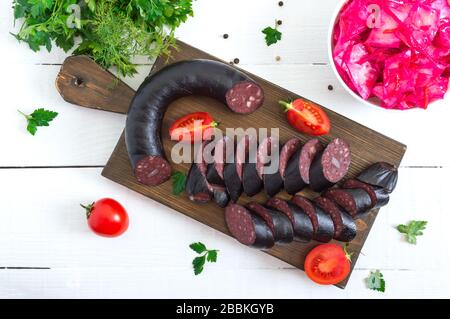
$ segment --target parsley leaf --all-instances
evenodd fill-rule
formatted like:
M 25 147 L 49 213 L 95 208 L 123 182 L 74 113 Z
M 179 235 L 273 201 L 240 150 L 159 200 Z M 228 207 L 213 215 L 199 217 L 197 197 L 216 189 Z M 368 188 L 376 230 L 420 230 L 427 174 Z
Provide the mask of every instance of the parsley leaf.
M 261 31 L 263 32 L 261 33 L 265 34 L 265 39 L 267 46 L 269 46 L 278 42 L 282 38 L 282 34 L 281 32 L 277 30 L 277 24 L 275 24 L 275 28 L 269 27 L 267 27 Z
M 175 171 L 172 175 L 172 192 L 174 195 L 178 195 L 184 191 L 186 183 L 187 178 L 186 174 L 183 173 L 179 171 Z
M 32 113 L 28 115 L 20 111 L 18 112 L 21 114 L 26 118 L 27 122 L 27 128 L 28 132 L 34 136 L 36 134 L 37 130 L 38 127 L 42 127 L 49 126 L 49 123 L 55 119 L 58 114 L 59 113 L 39 108 L 41 109 L 37 109 Z
M 203 243 L 199 242 L 195 243 L 194 243 L 189 246 L 189 247 L 197 253 L 200 254 L 206 251 L 207 250 L 205 245 Z
M 211 262 L 216 262 L 217 258 L 218 250 L 208 250 L 204 244 L 200 242 L 195 242 L 197 243 L 192 243 L 189 247 L 201 256 L 196 257 L 192 262 L 192 263 L 194 270 L 194 274 L 196 275 L 200 274 L 203 270 L 206 261 Z
M 205 255 L 198 257 L 194 258 L 193 262 L 192 262 L 194 270 L 194 274 L 196 275 L 200 274 L 203 270 L 204 265 L 206 260 L 206 256 Z
M 383 275 L 378 269 L 374 272 L 371 271 L 369 276 L 370 277 L 366 278 L 367 283 L 367 287 L 372 290 L 374 290 L 385 293 L 385 281 L 383 277 Z
M 210 262 L 216 262 L 217 260 L 217 250 L 210 250 L 209 252 L 208 250 L 207 257 L 207 261 Z
M 52 8 L 54 0 L 28 0 L 28 2 L 31 6 L 31 10 L 30 10 L 32 17 L 36 18 L 44 14 L 45 10 L 50 9 Z
M 408 225 L 398 225 L 397 228 L 398 231 L 406 235 L 407 242 L 415 245 L 417 242 L 416 236 L 420 236 L 424 234 L 423 233 L 422 231 L 426 229 L 427 221 L 410 221 Z

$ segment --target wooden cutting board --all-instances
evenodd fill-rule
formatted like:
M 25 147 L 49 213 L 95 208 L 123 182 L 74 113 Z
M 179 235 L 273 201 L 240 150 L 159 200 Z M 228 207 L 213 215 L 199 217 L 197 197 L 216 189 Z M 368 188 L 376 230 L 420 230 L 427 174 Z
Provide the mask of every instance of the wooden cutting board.
M 241 127 L 245 129 L 250 127 L 279 128 L 281 142 L 296 136 L 305 141 L 311 138 L 298 133 L 288 125 L 284 113 L 278 104 L 279 100 L 295 99 L 301 97 L 270 82 L 246 72 L 263 87 L 266 98 L 264 105 L 253 114 L 245 116 L 234 114 L 226 107 L 214 100 L 203 97 L 191 97 L 183 98 L 173 103 L 164 117 L 162 132 L 165 150 L 168 155 L 174 143 L 169 139 L 168 128 L 175 119 L 190 112 L 207 111 L 220 123 L 220 129 Z M 66 101 L 86 107 L 126 114 L 134 91 L 107 71 L 104 70 L 87 57 L 79 56 L 66 59 L 56 82 L 57 88 Z M 185 194 L 178 196 L 173 195 L 170 181 L 156 187 L 150 187 L 139 184 L 133 175 L 122 135 L 106 166 L 102 172 L 103 176 L 153 199 L 221 232 L 229 235 L 224 218 L 224 210 L 212 203 L 201 205 L 191 202 Z M 399 166 L 407 146 L 325 108 L 332 124 L 331 134 L 320 139 L 325 143 L 336 137 L 344 138 L 350 144 L 353 158 L 348 177 L 352 177 L 371 164 L 380 161 L 385 161 Z M 266 252 L 302 270 L 306 255 L 318 242 L 306 244 L 294 242 L 285 246 L 277 246 Z M 166 65 L 177 61 L 202 58 L 220 60 L 204 52 L 179 41 L 177 50 L 172 50 L 169 56 L 160 56 L 153 65 L 152 73 Z M 352 268 L 356 261 L 379 211 L 374 209 L 362 219 L 357 221 L 358 235 L 349 245 L 348 250 L 352 253 Z M 239 202 L 244 203 L 254 200 L 262 203 L 266 200 L 265 195 L 261 194 L 251 199 L 243 196 Z M 190 164 L 172 165 L 175 170 L 187 172 Z M 301 194 L 309 197 L 316 196 L 313 192 L 307 190 Z M 343 288 L 347 285 L 348 278 L 336 286 Z M 280 197 L 289 198 L 288 194 L 282 193 Z

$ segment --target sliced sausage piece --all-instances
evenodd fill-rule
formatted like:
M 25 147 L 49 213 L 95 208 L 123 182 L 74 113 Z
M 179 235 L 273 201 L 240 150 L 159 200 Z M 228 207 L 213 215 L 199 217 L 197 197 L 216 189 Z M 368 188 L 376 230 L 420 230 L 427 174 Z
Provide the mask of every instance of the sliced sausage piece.
M 318 229 L 318 218 L 313 203 L 308 199 L 302 196 L 298 195 L 292 197 L 291 202 L 293 204 L 299 207 L 310 218 L 313 228 L 314 232 L 314 236 L 317 233 Z
M 283 186 L 283 180 L 281 177 L 279 170 L 279 163 L 278 163 L 276 172 L 268 172 L 268 168 L 267 166 L 272 164 L 271 162 L 267 162 L 271 159 L 268 157 L 273 155 L 272 153 L 279 155 L 279 145 L 274 143 L 274 138 L 273 140 L 271 136 L 262 141 L 258 149 L 257 156 L 257 168 L 258 172 L 262 177 L 264 189 L 268 197 L 273 197 L 282 190 Z
M 288 206 L 293 214 L 294 220 L 294 235 L 296 240 L 303 242 L 308 242 L 312 240 L 314 236 L 314 229 L 311 220 L 308 215 L 304 212 L 305 211 L 298 206 L 288 202 Z
M 227 152 L 231 152 L 233 149 L 232 141 L 227 135 L 220 140 L 216 144 L 214 151 L 214 163 L 210 164 L 208 168 L 207 177 L 208 181 L 213 184 L 220 184 L 224 185 L 224 168 L 226 161 L 227 156 Z
M 258 163 L 258 153 L 260 152 L 259 147 L 256 147 L 256 151 L 251 148 L 249 150 L 248 158 L 248 162 L 244 165 L 243 176 L 243 188 L 245 193 L 250 197 L 257 195 L 262 190 L 263 186 L 262 173 L 263 168 L 260 173 L 257 168 L 262 164 L 262 168 L 264 163 Z M 257 143 L 252 138 L 250 142 Z
M 348 189 L 361 189 L 367 192 L 371 199 L 372 203 L 372 208 L 379 208 L 387 205 L 390 199 L 389 197 L 389 193 L 383 188 L 367 184 L 356 179 L 349 179 L 344 183 L 342 187 Z
M 211 199 L 211 192 L 208 186 L 207 182 L 196 163 L 193 163 L 190 169 L 187 177 L 186 186 L 186 192 L 190 200 L 195 202 L 202 203 L 208 203 Z
M 372 165 L 365 170 L 359 175 L 358 175 L 357 179 L 365 183 L 378 187 L 385 189 L 387 193 L 392 193 L 395 189 L 397 184 L 398 178 L 398 171 L 396 167 L 388 163 L 384 162 L 380 162 Z
M 294 237 L 293 227 L 290 221 L 287 216 L 279 212 L 265 207 L 255 202 L 251 202 L 246 206 L 249 210 L 258 215 L 264 220 L 272 231 L 274 235 L 275 242 L 279 244 L 287 244 L 292 242 Z
M 335 233 L 333 220 L 331 218 L 328 214 L 324 212 L 321 208 L 316 205 L 314 206 L 317 217 L 318 223 L 318 227 L 317 231 L 314 236 L 314 240 L 321 242 L 326 243 L 330 242 L 333 238 Z
M 383 188 L 378 187 L 374 187 L 376 196 L 377 198 L 377 204 L 375 207 L 375 208 L 379 208 L 385 206 L 389 203 L 390 199 L 390 196 L 388 192 Z
M 302 178 L 300 174 L 300 160 L 302 151 L 298 150 L 290 159 L 286 169 L 284 181 L 284 188 L 288 194 L 294 195 L 300 191 L 307 186 L 307 185 Z
M 237 173 L 241 181 L 243 181 L 243 172 L 245 163 L 249 163 L 249 155 L 251 143 L 255 142 L 254 141 L 254 138 L 250 135 L 244 135 L 238 143 L 236 149 L 236 167 Z
M 347 142 L 340 138 L 336 138 L 330 142 L 327 146 L 321 153 L 317 155 L 310 168 L 310 188 L 317 192 L 320 192 L 332 186 L 343 178 L 344 178 L 348 171 L 351 161 L 351 155 L 350 148 Z
M 259 108 L 263 104 L 264 100 L 264 93 L 262 88 L 257 83 L 250 81 L 244 81 L 233 86 L 226 94 L 226 98 L 227 104 L 234 112 L 242 114 L 249 114 L 253 112 Z
M 293 138 L 289 140 L 283 145 L 283 146 L 280 153 L 279 166 L 279 170 L 281 177 L 284 181 L 285 176 L 286 168 L 288 163 L 291 158 L 301 146 L 301 140 L 298 138 Z
M 334 233 L 334 227 L 333 222 L 329 216 L 317 207 L 308 199 L 302 196 L 297 195 L 292 198 L 292 203 L 299 207 L 307 214 L 310 219 L 313 226 L 314 232 L 313 239 L 317 241 L 326 243 L 332 240 Z
M 310 176 L 309 174 L 311 165 L 313 161 L 317 155 L 319 153 L 323 150 L 323 146 L 318 139 L 312 139 L 303 146 L 302 151 L 300 157 L 300 174 L 303 180 L 306 184 L 310 184 Z
M 342 188 L 347 189 L 361 189 L 363 190 L 370 196 L 371 200 L 371 208 L 376 207 L 377 203 L 377 196 L 374 189 L 371 185 L 364 183 L 356 179 L 349 179 L 343 183 Z
M 259 144 L 256 156 L 256 167 L 257 173 L 261 180 L 263 179 L 264 169 L 265 166 L 269 163 L 269 159 L 271 146 L 271 137 L 267 137 L 269 138 L 266 138 Z
M 309 172 L 311 164 L 317 154 L 323 150 L 323 146 L 318 139 L 312 139 L 305 144 L 302 148 L 297 151 L 288 163 L 288 167 L 286 171 L 285 178 L 285 189 L 288 193 L 293 195 L 300 191 L 309 184 Z
M 241 243 L 245 245 L 260 249 L 269 249 L 274 246 L 275 241 L 271 230 L 262 218 L 257 215 L 252 213 L 242 206 L 237 204 L 229 204 L 225 210 L 225 219 L 228 229 L 233 237 L 237 239 Z
M 325 213 L 329 214 L 333 222 L 335 231 L 334 232 L 334 239 L 344 242 L 349 242 L 353 240 L 356 236 L 357 230 L 356 224 L 350 215 L 340 209 L 334 202 L 327 198 L 321 196 L 314 199 L 314 203 L 322 209 Z
M 250 197 L 252 197 L 260 193 L 263 187 L 263 182 L 256 170 L 256 163 L 246 163 L 244 167 L 243 184 L 243 189 L 246 194 Z
M 310 219 L 306 213 L 300 208 L 293 204 L 278 198 L 271 198 L 266 202 L 266 206 L 283 213 L 288 217 L 291 222 L 293 226 L 294 234 L 294 238 L 299 241 L 308 242 L 312 240 L 314 234 L 314 230 Z
M 268 200 L 265 205 L 268 207 L 283 213 L 287 216 L 293 225 L 294 225 L 295 222 L 293 213 L 289 206 L 287 202 L 279 198 L 273 197 Z
M 241 195 L 242 195 L 243 189 L 242 183 L 237 173 L 236 167 L 236 163 L 229 163 L 225 165 L 224 174 L 224 179 L 226 187 L 227 190 L 230 196 L 231 201 L 236 202 L 237 202 Z
M 212 164 L 208 164 L 207 169 L 207 181 L 212 184 L 221 185 L 225 185 L 223 178 L 220 176 L 216 168 L 215 163 L 210 163 Z
M 370 197 L 364 190 L 358 189 L 331 189 L 324 192 L 323 196 L 331 200 L 343 209 L 354 218 L 356 218 L 361 214 L 367 213 L 370 209 L 372 203 Z
M 209 183 L 207 179 L 207 165 L 204 156 L 204 151 L 207 145 L 213 142 L 206 141 L 202 143 L 202 146 L 199 150 L 196 156 L 196 160 L 194 164 L 197 166 L 205 182 L 210 193 L 213 197 L 218 206 L 223 208 L 227 206 L 230 200 L 230 197 L 225 187 L 226 186 Z
M 230 196 L 224 187 L 216 187 L 218 188 L 214 189 L 213 194 L 214 200 L 219 207 L 224 208 L 229 204 L 230 200 Z
M 279 193 L 283 188 L 283 181 L 279 172 L 275 172 L 277 173 L 269 174 L 264 174 L 263 178 L 264 178 L 263 182 L 265 191 L 268 197 L 273 197 Z

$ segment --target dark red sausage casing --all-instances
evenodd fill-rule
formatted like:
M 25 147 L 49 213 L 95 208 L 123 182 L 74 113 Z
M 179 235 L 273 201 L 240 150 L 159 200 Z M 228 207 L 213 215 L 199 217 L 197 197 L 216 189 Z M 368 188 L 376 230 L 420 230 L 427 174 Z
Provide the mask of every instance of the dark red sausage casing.
M 280 174 L 279 169 L 279 163 L 274 163 L 271 160 L 269 164 L 267 161 L 270 160 L 269 156 L 273 156 L 272 152 L 276 153 L 278 157 L 280 150 L 279 145 L 274 143 L 275 138 L 269 137 L 262 141 L 258 148 L 257 157 L 257 171 L 260 177 L 262 177 L 264 189 L 268 197 L 273 197 L 282 190 L 283 186 L 283 180 Z M 277 170 L 274 172 L 268 173 L 266 165 L 276 165 Z
M 310 218 L 314 228 L 314 240 L 321 242 L 326 243 L 332 240 L 334 235 L 334 225 L 331 217 L 318 207 L 314 205 L 311 201 L 304 197 L 297 195 L 292 198 L 292 203 L 296 205 L 302 209 Z
M 224 171 L 224 179 L 226 187 L 231 199 L 233 202 L 237 202 L 242 194 L 243 190 L 242 182 L 237 173 L 236 167 L 236 163 L 232 162 L 234 163 L 230 163 L 226 164 Z
M 245 207 L 237 204 L 229 204 L 225 210 L 225 219 L 228 229 L 233 237 L 237 239 L 241 243 L 245 245 L 260 249 L 269 249 L 274 246 L 275 243 L 273 234 L 271 230 L 262 218 L 246 209 Z
M 227 135 L 220 140 L 218 140 L 214 148 L 214 162 L 209 164 L 208 163 L 207 178 L 208 182 L 219 185 L 224 185 L 224 176 L 223 176 L 226 159 L 226 155 L 227 149 L 231 147 L 230 145 L 232 142 L 231 140 Z
M 257 195 L 261 191 L 263 187 L 263 183 L 262 176 L 256 167 L 260 165 L 256 163 L 259 150 L 258 146 L 256 152 L 254 150 L 248 149 L 248 161 L 244 164 L 243 171 L 243 189 L 246 194 L 250 197 Z M 248 142 L 255 142 L 251 137 Z
M 291 202 L 295 205 L 299 207 L 307 214 L 311 221 L 313 226 L 314 232 L 315 233 L 317 232 L 318 226 L 318 221 L 317 216 L 315 212 L 314 206 L 310 200 L 302 196 L 298 195 L 292 197 Z
M 392 193 L 395 189 L 397 184 L 398 178 L 398 171 L 396 167 L 388 163 L 384 162 L 379 162 L 372 165 L 363 171 L 357 178 L 359 180 L 370 185 L 382 188 L 388 193 Z
M 347 189 L 361 189 L 365 191 L 369 195 L 371 199 L 371 208 L 379 208 L 387 205 L 390 199 L 389 193 L 383 188 L 367 184 L 356 179 L 348 179 L 342 186 L 342 188 Z
M 314 230 L 310 219 L 308 215 L 301 209 L 295 205 L 278 198 L 271 198 L 266 202 L 266 206 L 267 206 L 286 215 L 289 219 L 293 226 L 294 234 L 294 238 L 298 241 L 304 242 L 308 242 L 312 240 L 314 234 Z
M 224 186 L 216 184 L 209 183 L 207 179 L 207 165 L 205 161 L 203 152 L 206 146 L 211 142 L 208 141 L 203 142 L 201 147 L 196 155 L 196 161 L 192 164 L 187 180 L 187 188 L 186 186 L 187 193 L 190 199 L 195 202 L 199 202 L 203 203 L 208 201 L 208 197 L 206 195 L 205 186 L 209 193 L 209 197 L 213 197 L 218 206 L 223 208 L 227 206 L 230 200 L 230 198 Z
M 287 202 L 279 198 L 275 197 L 273 197 L 268 200 L 265 205 L 269 207 L 270 208 L 274 209 L 283 213 L 288 217 L 292 224 L 294 224 L 295 223 L 293 214 L 290 208 L 289 207 Z
M 329 214 L 333 222 L 335 231 L 334 232 L 334 239 L 344 242 L 350 242 L 355 238 L 357 233 L 357 229 L 356 224 L 350 215 L 340 209 L 334 202 L 327 198 L 321 196 L 314 199 L 314 203 L 319 207 L 326 213 Z
M 305 144 L 293 155 L 289 161 L 286 171 L 285 178 L 285 189 L 289 194 L 293 195 L 300 191 L 309 184 L 309 172 L 311 164 L 314 159 L 319 152 L 323 150 L 323 146 L 318 139 L 312 139 Z
M 186 182 L 186 192 L 190 200 L 199 203 L 206 203 L 210 201 L 212 196 L 206 180 L 202 174 L 197 164 L 193 163 L 189 171 Z
M 293 138 L 289 140 L 283 145 L 283 146 L 280 153 L 279 166 L 279 171 L 280 175 L 283 180 L 285 179 L 285 174 L 287 165 L 291 157 L 296 153 L 299 148 L 301 148 L 301 140 L 298 138 Z
M 308 215 L 304 211 L 304 210 L 297 206 L 289 202 L 288 201 L 288 206 L 291 210 L 294 217 L 294 235 L 296 240 L 302 242 L 308 242 L 312 240 L 314 236 L 314 229 L 311 220 Z
M 293 227 L 290 221 L 286 215 L 277 211 L 270 209 L 259 204 L 255 202 L 248 203 L 246 206 L 249 210 L 258 215 L 264 220 L 272 231 L 274 235 L 275 242 L 279 244 L 287 244 L 292 242 L 294 238 Z
M 330 142 L 324 150 L 319 154 L 317 156 L 313 162 L 310 169 L 310 185 L 311 189 L 317 192 L 321 192 L 339 182 L 347 174 L 351 161 L 351 154 L 350 147 L 347 142 L 340 138 L 336 138 Z
M 364 190 L 360 189 L 341 189 L 337 188 L 335 189 L 330 189 L 325 192 L 323 196 L 331 200 L 336 204 L 343 209 L 354 218 L 357 218 L 359 215 L 367 213 L 371 208 L 372 203 L 370 197 Z
M 347 189 L 361 189 L 363 190 L 370 196 L 371 200 L 371 208 L 375 207 L 377 204 L 377 197 L 374 189 L 372 186 L 355 179 L 350 179 L 346 181 L 342 184 L 342 188 Z

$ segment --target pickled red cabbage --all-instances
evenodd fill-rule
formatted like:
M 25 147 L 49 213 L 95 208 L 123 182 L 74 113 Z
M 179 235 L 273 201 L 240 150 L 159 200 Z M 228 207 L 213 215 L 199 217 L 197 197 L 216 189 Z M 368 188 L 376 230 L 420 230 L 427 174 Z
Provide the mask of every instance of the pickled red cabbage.
M 427 108 L 430 103 L 443 98 L 449 87 L 450 65 L 450 0 L 349 0 L 342 9 L 335 27 L 333 37 L 333 56 L 335 65 L 344 82 L 356 93 L 364 99 L 379 99 L 383 108 L 396 109 Z

